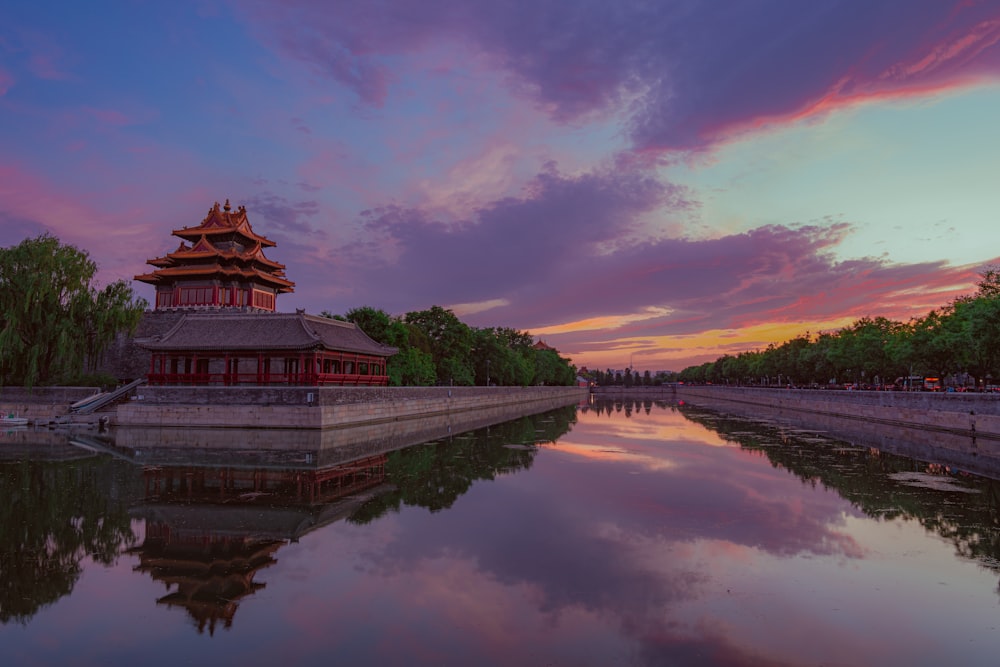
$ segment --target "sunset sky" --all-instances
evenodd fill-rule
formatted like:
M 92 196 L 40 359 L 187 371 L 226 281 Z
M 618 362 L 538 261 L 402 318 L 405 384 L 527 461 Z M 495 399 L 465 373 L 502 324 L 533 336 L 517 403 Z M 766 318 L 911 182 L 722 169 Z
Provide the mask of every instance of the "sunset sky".
M 286 265 L 296 293 L 279 298 L 278 309 L 341 312 L 367 304 L 397 315 L 441 304 L 473 326 L 512 326 L 543 338 L 579 366 L 673 370 L 804 333 L 836 329 L 868 314 L 906 320 L 972 290 L 982 267 L 1000 259 L 1000 0 L 664 0 L 656 2 L 545 0 L 250 0 L 65 2 L 8 0 L 0 5 L 0 247 L 48 232 L 91 253 L 105 282 L 147 272 L 146 260 L 177 248 L 171 229 L 198 224 L 216 200 L 246 206 L 254 230 L 278 242 L 267 256 Z M 135 282 L 136 291 L 149 300 L 152 288 Z

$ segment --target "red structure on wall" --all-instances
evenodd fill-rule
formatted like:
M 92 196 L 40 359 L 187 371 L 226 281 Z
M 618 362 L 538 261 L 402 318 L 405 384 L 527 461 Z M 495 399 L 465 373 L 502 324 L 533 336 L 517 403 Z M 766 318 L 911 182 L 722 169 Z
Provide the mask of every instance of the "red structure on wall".
M 176 251 L 147 262 L 158 269 L 134 278 L 156 286 L 155 314 L 147 313 L 147 320 L 167 318 L 165 326 L 135 339 L 135 344 L 151 353 L 147 381 L 154 385 L 388 385 L 387 361 L 398 349 L 374 341 L 353 323 L 303 313 L 276 313 L 276 295 L 293 291 L 295 284 L 284 277 L 284 265 L 265 258 L 262 248 L 275 246 L 274 242 L 253 232 L 243 206 L 232 212 L 228 199 L 222 208 L 217 202 L 199 226 L 172 231 L 183 240 Z
M 194 313 L 185 315 L 174 327 L 161 336 L 136 342 L 152 353 L 148 382 L 153 385 L 368 385 L 383 386 L 388 383 L 386 365 L 388 357 L 396 353 L 398 349 L 373 341 L 355 323 L 297 313 Z
M 155 309 L 202 308 L 218 308 L 275 311 L 276 295 L 294 291 L 294 284 L 284 276 L 285 266 L 266 257 L 263 248 L 276 246 L 273 241 L 254 232 L 249 222 L 245 207 L 241 206 L 233 213 L 228 200 L 222 208 L 217 201 L 199 225 L 172 231 L 182 241 L 176 250 L 162 257 L 146 261 L 157 269 L 152 272 L 135 276 L 135 280 L 154 285 L 156 289 Z

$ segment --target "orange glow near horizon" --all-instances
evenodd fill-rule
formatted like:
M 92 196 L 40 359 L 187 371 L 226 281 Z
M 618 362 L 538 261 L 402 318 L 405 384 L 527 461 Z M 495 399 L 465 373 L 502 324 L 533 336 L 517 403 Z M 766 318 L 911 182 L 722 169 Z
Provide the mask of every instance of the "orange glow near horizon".
M 724 355 L 763 349 L 770 343 L 780 344 L 805 334 L 839 330 L 850 325 L 859 318 L 852 315 L 820 321 L 759 323 L 736 329 L 712 329 L 696 333 L 675 335 L 628 337 L 600 342 L 610 349 L 600 351 L 566 350 L 576 365 L 596 369 L 627 367 L 629 363 L 634 363 L 637 369 L 680 370 L 688 366 L 714 360 Z

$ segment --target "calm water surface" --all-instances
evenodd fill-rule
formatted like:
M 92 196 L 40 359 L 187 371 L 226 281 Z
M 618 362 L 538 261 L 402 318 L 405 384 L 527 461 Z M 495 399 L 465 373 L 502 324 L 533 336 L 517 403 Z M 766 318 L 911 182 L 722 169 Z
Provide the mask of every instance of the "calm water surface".
M 0 665 L 336 664 L 371 665 L 995 665 L 1000 657 L 999 483 L 934 464 L 901 458 L 825 437 L 664 403 L 621 401 L 560 410 L 335 466 L 311 464 L 311 457 L 266 463 L 232 452 L 233 465 L 208 464 L 204 458 L 136 463 L 145 454 L 125 449 L 98 452 L 23 433 L 7 433 L 0 440 Z

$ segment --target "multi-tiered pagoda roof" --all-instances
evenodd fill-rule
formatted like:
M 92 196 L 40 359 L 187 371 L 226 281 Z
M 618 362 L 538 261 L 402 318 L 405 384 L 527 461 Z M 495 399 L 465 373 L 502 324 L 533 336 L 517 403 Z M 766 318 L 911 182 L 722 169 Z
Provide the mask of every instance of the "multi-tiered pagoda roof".
M 150 384 L 221 385 L 384 385 L 388 384 L 387 361 L 398 349 L 372 340 L 354 323 L 306 315 L 303 310 L 292 314 L 275 312 L 276 295 L 294 291 L 294 283 L 285 278 L 284 265 L 266 258 L 263 250 L 276 244 L 253 231 L 243 206 L 232 212 L 228 199 L 223 207 L 216 202 L 200 225 L 173 230 L 172 234 L 182 240 L 177 250 L 147 261 L 156 270 L 134 277 L 156 287 L 155 314 L 148 313 L 143 321 L 155 321 L 135 343 L 150 353 L 147 378 Z
M 240 206 L 233 212 L 227 199 L 223 207 L 217 201 L 199 225 L 175 230 L 171 233 L 182 240 L 177 249 L 161 257 L 151 259 L 146 262 L 156 268 L 153 272 L 135 276 L 136 280 L 156 286 L 156 309 L 168 309 L 200 307 L 252 309 L 274 311 L 277 294 L 294 292 L 294 283 L 285 277 L 285 266 L 266 257 L 263 248 L 276 246 L 273 241 L 254 232 L 248 219 L 245 207 Z

